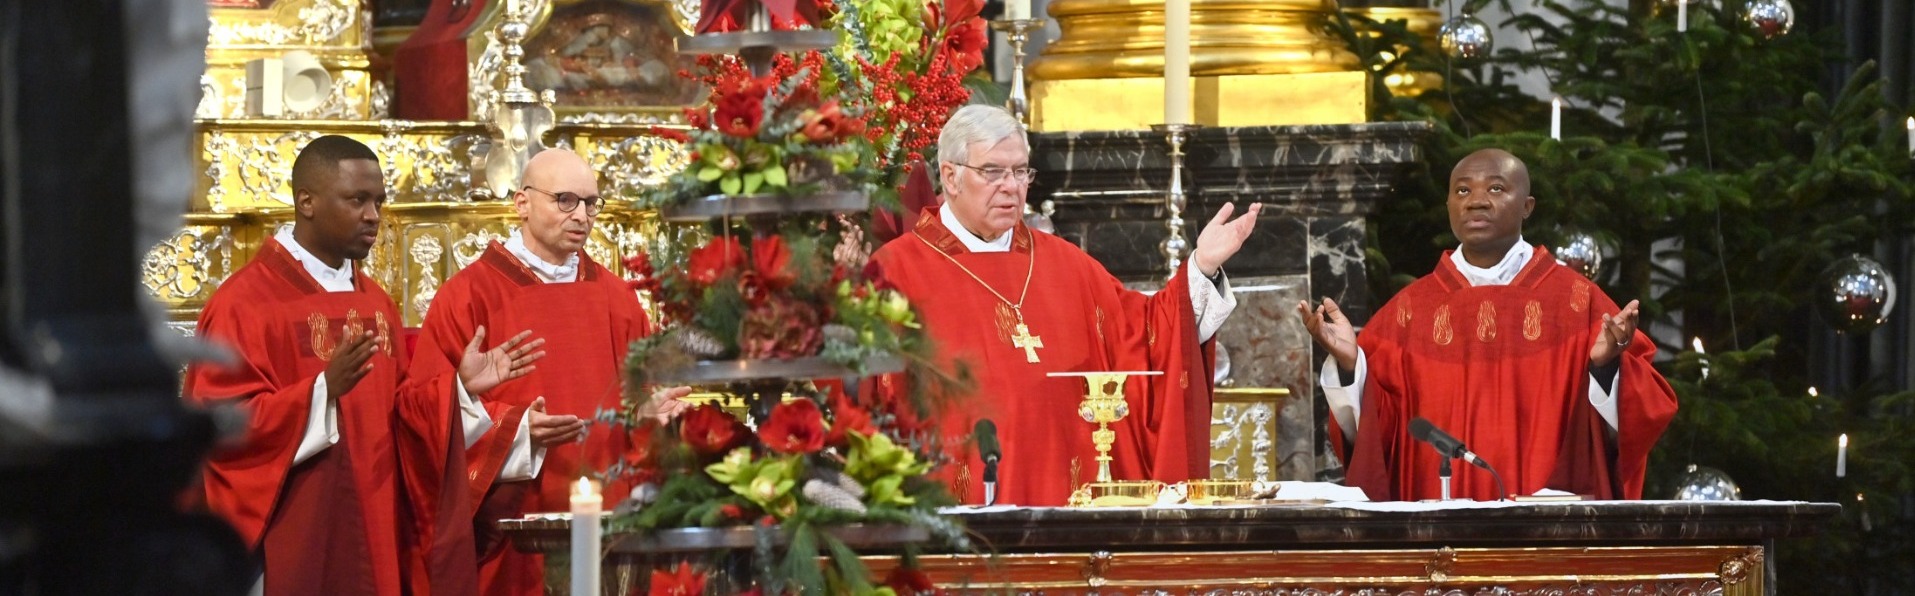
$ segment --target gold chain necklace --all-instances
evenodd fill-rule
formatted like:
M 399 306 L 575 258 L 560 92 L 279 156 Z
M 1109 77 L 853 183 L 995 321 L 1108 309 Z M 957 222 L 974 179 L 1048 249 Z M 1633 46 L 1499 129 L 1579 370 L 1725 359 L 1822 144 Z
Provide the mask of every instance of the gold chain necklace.
M 1031 250 L 1026 278 L 1018 300 L 1013 302 L 1003 296 L 973 272 L 925 238 L 921 234 L 913 233 L 922 242 L 956 266 L 982 286 L 995 297 L 1012 308 L 1018 322 L 1010 339 L 1014 348 L 1025 350 L 1028 363 L 1039 363 L 1036 349 L 1044 347 L 1040 337 L 1030 334 L 1021 310 L 1022 304 L 1028 296 L 1029 285 L 1034 273 L 1035 255 L 1035 245 L 1034 238 L 1027 229 L 1027 240 L 1030 244 Z

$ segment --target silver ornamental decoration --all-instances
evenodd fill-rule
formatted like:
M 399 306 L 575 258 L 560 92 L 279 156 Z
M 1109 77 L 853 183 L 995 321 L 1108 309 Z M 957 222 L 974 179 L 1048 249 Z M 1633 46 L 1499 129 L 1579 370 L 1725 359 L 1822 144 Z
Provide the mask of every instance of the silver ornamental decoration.
M 1873 330 L 1884 322 L 1892 310 L 1896 300 L 1897 290 L 1894 280 L 1880 264 L 1859 254 L 1836 261 L 1823 271 L 1820 294 L 1814 299 L 1816 307 L 1830 325 L 1839 331 L 1865 333 Z
M 1680 478 L 1675 492 L 1672 496 L 1672 500 L 1703 501 L 1732 501 L 1741 500 L 1739 487 L 1726 473 L 1714 468 L 1691 464 Z
M 1439 30 L 1439 43 L 1444 52 L 1453 57 L 1468 59 L 1488 56 L 1493 48 L 1493 42 L 1490 30 L 1486 23 L 1470 14 L 1465 13 L 1454 17 L 1443 24 Z
M 1751 26 L 1757 35 L 1765 39 L 1773 39 L 1786 34 L 1791 30 L 1795 20 L 1795 13 L 1790 0 L 1750 0 L 1745 6 L 1742 17 L 1745 23 Z
M 1564 233 L 1560 246 L 1555 251 L 1554 255 L 1562 264 L 1589 279 L 1595 280 L 1601 270 L 1603 262 L 1603 255 L 1600 245 L 1592 235 L 1581 232 L 1573 231 Z

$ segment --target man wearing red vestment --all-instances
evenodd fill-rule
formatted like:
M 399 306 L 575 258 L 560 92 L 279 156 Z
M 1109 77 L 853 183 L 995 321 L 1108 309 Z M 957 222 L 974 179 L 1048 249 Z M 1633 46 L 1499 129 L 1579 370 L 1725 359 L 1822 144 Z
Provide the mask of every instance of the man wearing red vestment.
M 226 280 L 211 297 L 198 322 L 198 335 L 234 350 L 235 363 L 195 365 L 187 371 L 183 394 L 199 404 L 237 399 L 250 417 L 243 442 L 212 454 L 204 471 L 205 499 L 212 510 L 232 523 L 262 559 L 264 594 L 401 594 L 400 498 L 393 480 L 397 462 L 391 437 L 394 394 L 405 355 L 391 339 L 401 322 L 390 297 L 352 262 L 366 257 L 375 239 L 386 189 L 376 155 L 362 143 L 340 136 L 322 136 L 303 148 L 293 164 L 296 222 L 264 242 L 257 257 Z
M 873 257 L 886 279 L 913 301 L 945 359 L 970 363 L 977 376 L 977 390 L 939 420 L 939 433 L 952 443 L 970 434 L 974 419 L 991 419 L 998 428 L 1003 453 L 997 502 L 1033 506 L 1066 504 L 1074 480 L 1095 480 L 1094 426 L 1081 420 L 1076 410 L 1087 389 L 1083 378 L 1047 376 L 1055 372 L 1162 371 L 1161 377 L 1132 377 L 1124 388 L 1130 414 L 1112 427 L 1117 433 L 1112 469 L 1115 480 L 1207 478 L 1212 353 L 1208 342 L 1236 303 L 1221 280 L 1221 265 L 1236 253 L 1253 228 L 1261 206 L 1253 203 L 1243 218 L 1229 219 L 1235 207 L 1227 204 L 1202 232 L 1188 262 L 1154 296 L 1127 290 L 1096 261 L 1071 243 L 1022 225 L 1023 205 L 1033 176 L 1023 129 L 1009 113 L 995 106 L 969 105 L 955 112 L 939 135 L 939 171 L 945 191 L 944 206 L 924 209 L 910 231 L 884 245 Z M 957 477 L 981 478 L 982 464 L 975 453 L 952 449 Z M 982 482 L 958 482 L 965 503 L 983 502 Z
M 1326 298 L 1316 310 L 1301 302 L 1297 308 L 1313 338 L 1331 354 L 1321 380 L 1331 412 L 1329 433 L 1339 456 L 1348 462 L 1347 482 L 1379 501 L 1440 498 L 1438 471 L 1442 456 L 1411 438 L 1407 428 L 1419 416 L 1453 435 L 1502 474 L 1510 495 L 1526 495 L 1548 487 L 1606 499 L 1640 499 L 1647 455 L 1677 410 L 1676 395 L 1652 365 L 1655 346 L 1637 331 L 1639 305 L 1634 301 L 1620 309 L 1593 283 L 1555 261 L 1547 250 L 1522 241 L 1521 226 L 1534 207 L 1526 165 L 1508 152 L 1488 148 L 1465 157 L 1452 171 L 1448 201 L 1451 227 L 1462 245 L 1439 262 L 1437 270 L 1409 285 L 1378 310 L 1360 337 L 1333 301 Z M 1459 464 L 1454 469 L 1454 496 L 1483 500 L 1501 497 L 1491 473 Z
M 495 521 L 527 513 L 568 510 L 570 484 L 607 467 L 628 450 L 624 433 L 585 433 L 586 424 L 600 412 L 620 408 L 622 367 L 629 343 L 650 333 L 649 322 L 631 287 L 582 251 L 602 202 L 590 164 L 568 150 L 548 150 L 532 157 L 513 200 L 523 226 L 502 242 L 492 242 L 477 260 L 444 282 L 431 303 L 402 395 L 402 407 L 418 407 L 420 420 L 435 414 L 433 421 L 404 429 L 418 445 L 436 445 L 458 436 L 466 450 L 454 458 L 436 458 L 430 453 L 405 452 L 408 490 L 420 509 L 421 542 L 439 545 L 457 544 L 463 532 L 474 532 L 480 556 L 479 591 L 488 594 L 542 594 L 544 585 L 542 556 L 521 553 L 502 543 Z M 518 331 L 505 355 L 468 367 L 489 332 Z M 463 489 L 425 494 L 412 488 L 454 475 L 464 479 Z M 675 409 L 689 389 L 679 388 L 654 395 L 658 408 Z M 604 487 L 609 507 L 631 490 L 630 481 L 617 480 Z M 473 375 L 487 371 L 501 381 L 489 387 L 473 383 Z M 433 585 L 433 592 L 454 593 L 458 590 Z

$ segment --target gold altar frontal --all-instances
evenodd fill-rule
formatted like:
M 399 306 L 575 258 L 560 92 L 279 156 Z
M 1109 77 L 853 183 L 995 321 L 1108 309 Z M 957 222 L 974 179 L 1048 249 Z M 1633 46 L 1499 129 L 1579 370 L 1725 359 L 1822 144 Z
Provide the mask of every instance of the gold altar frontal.
M 1369 75 L 1358 70 L 1341 72 L 1196 76 L 1191 79 L 1194 121 L 1205 126 L 1244 126 L 1365 123 L 1369 101 Z M 1164 80 L 1160 77 L 1039 80 L 1031 83 L 1032 129 L 1045 132 L 1145 130 L 1164 121 Z

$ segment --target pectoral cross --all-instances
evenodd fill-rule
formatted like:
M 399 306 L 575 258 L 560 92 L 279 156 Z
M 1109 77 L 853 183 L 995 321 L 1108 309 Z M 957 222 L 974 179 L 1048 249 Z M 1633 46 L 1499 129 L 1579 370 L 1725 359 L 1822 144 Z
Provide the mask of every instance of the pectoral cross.
M 1021 322 L 1015 325 L 1015 333 L 1010 337 L 1015 348 L 1025 349 L 1028 363 L 1039 363 L 1039 358 L 1035 349 L 1044 347 L 1040 337 L 1029 334 L 1028 327 Z

